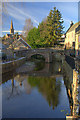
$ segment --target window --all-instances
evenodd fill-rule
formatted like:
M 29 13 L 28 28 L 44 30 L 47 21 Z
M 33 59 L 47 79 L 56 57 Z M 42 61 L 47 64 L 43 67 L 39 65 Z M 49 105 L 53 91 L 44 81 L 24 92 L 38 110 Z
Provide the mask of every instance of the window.
M 73 47 L 75 47 L 75 42 L 73 42 Z

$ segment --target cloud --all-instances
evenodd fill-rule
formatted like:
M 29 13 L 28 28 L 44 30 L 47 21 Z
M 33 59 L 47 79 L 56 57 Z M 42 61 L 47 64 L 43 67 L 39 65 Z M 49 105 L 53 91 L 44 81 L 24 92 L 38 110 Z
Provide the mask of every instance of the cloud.
M 14 13 L 11 9 L 9 13 L 8 11 L 8 15 L 9 15 L 15 18 L 16 19 L 20 20 L 24 20 L 24 17 L 21 16 L 17 14 L 14 14 Z M 8 8 L 8 10 L 9 10 L 9 9 Z
M 10 4 L 9 3 L 7 7 L 8 11 L 8 14 L 16 19 L 21 20 L 25 20 L 26 18 L 27 17 L 31 19 L 32 21 L 38 25 L 39 25 L 39 23 L 34 17 L 34 16 L 29 15 L 29 14 L 24 12 L 23 10 L 22 12 L 22 9 L 16 7 Z

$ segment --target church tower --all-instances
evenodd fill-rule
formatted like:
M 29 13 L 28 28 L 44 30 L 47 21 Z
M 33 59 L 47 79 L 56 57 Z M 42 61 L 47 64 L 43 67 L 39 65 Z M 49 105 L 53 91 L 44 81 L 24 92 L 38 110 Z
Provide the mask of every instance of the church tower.
M 10 34 L 14 34 L 14 30 L 12 21 L 11 19 L 11 23 Z

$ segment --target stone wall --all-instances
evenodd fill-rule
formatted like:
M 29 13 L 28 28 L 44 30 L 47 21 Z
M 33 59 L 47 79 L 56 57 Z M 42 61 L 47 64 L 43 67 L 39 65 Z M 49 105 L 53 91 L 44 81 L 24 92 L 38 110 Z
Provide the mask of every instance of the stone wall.
M 57 61 L 61 61 L 65 59 L 63 50 L 49 49 L 26 49 L 28 50 L 23 50 L 15 51 L 16 56 L 20 57 L 24 57 L 24 56 L 28 59 L 33 55 L 38 54 L 42 55 L 45 59 L 45 62 L 49 63 L 53 61 L 52 60 L 56 59 Z
M 69 65 L 72 69 L 75 69 L 75 61 L 73 57 L 66 55 L 65 54 L 65 59 Z
M 24 55 L 27 59 L 27 60 L 31 58 L 31 56 L 38 54 L 43 56 L 45 58 L 45 62 L 49 63 L 52 62 L 52 52 L 46 49 L 34 49 L 30 50 L 32 49 L 28 50 L 18 51 L 15 52 L 16 56 L 20 57 L 24 57 Z
M 16 60 L 7 62 L 1 64 L 0 66 L 2 66 L 2 73 L 5 73 L 11 71 L 15 69 L 25 62 L 27 60 L 25 59 L 27 58 L 23 57 Z
M 73 70 L 69 64 L 68 64 L 66 60 L 63 62 L 63 69 L 64 81 L 66 82 L 66 86 L 67 84 L 69 89 L 70 86 L 73 82 Z

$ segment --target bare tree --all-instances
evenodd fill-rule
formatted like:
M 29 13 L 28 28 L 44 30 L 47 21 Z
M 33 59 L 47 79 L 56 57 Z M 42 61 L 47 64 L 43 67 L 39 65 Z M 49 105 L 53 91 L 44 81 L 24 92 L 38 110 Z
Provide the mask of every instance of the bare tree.
M 27 37 L 28 33 L 33 27 L 33 21 L 32 23 L 31 19 L 26 19 L 25 22 L 23 29 L 22 36 L 23 34 L 24 39 Z

